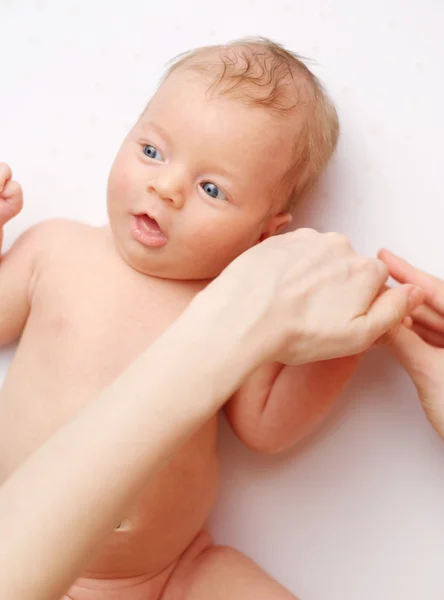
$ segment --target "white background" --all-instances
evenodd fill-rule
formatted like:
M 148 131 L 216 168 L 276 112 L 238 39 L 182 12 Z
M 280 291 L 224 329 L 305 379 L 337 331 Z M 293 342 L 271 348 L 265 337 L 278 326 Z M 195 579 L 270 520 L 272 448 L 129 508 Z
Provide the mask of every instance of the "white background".
M 384 244 L 424 268 L 444 277 L 442 225 L 444 217 L 442 151 L 444 135 L 444 45 L 442 38 L 444 3 L 439 0 L 292 0 L 226 0 L 222 4 L 200 0 L 116 1 L 0 0 L 0 160 L 8 160 L 25 190 L 26 210 L 6 230 L 6 246 L 31 223 L 60 215 L 99 224 L 105 220 L 105 189 L 107 173 L 121 140 L 153 92 L 166 60 L 189 48 L 255 34 L 271 37 L 319 63 L 313 67 L 329 89 L 339 108 L 343 132 L 338 153 L 315 197 L 298 211 L 297 223 L 347 233 L 358 251 L 372 255 Z M 334 418 L 317 436 L 284 457 L 264 458 L 244 450 L 227 429 L 222 427 L 223 493 L 211 524 L 218 540 L 247 552 L 304 600 L 436 600 L 444 598 L 444 446 L 425 421 L 409 381 L 389 356 L 380 350 L 367 356 Z M 6 351 L 0 362 L 4 371 L 10 357 Z

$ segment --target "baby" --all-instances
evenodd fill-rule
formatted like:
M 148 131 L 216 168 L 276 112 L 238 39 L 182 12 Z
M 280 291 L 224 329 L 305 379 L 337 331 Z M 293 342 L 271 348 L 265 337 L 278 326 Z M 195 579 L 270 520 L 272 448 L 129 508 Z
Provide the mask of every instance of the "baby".
M 107 195 L 109 225 L 99 228 L 62 220 L 41 223 L 26 231 L 0 261 L 0 345 L 21 339 L 3 386 L 0 401 L 0 481 L 4 481 L 21 462 L 115 378 L 174 321 L 190 300 L 239 254 L 277 232 L 291 221 L 291 208 L 314 184 L 334 151 L 338 135 L 337 113 L 316 78 L 296 56 L 271 41 L 260 38 L 195 50 L 177 59 L 119 150 L 109 176 Z M 83 575 L 67 593 L 65 600 L 283 600 L 295 598 L 251 561 L 233 549 L 215 546 L 205 527 L 218 490 L 217 423 L 211 419 L 140 493 L 93 557 Z M 226 405 L 226 415 L 236 435 L 253 449 L 269 453 L 285 450 L 310 432 L 323 420 L 357 365 L 357 356 L 343 359 L 294 367 L 268 363 L 252 374 Z M 0 222 L 2 226 L 22 209 L 22 194 L 7 165 L 0 165 Z

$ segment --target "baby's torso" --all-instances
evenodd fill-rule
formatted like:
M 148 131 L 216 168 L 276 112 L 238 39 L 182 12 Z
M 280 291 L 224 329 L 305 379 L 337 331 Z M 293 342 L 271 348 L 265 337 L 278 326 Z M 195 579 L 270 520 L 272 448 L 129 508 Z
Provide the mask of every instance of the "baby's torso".
M 79 225 L 69 235 L 66 245 L 43 259 L 38 269 L 32 296 L 31 312 L 22 338 L 0 394 L 0 482 L 57 429 L 110 383 L 145 349 L 166 329 L 199 290 L 197 285 L 156 279 L 141 275 L 130 269 L 113 250 L 107 231 Z M 214 501 L 217 486 L 216 423 L 214 419 L 196 435 L 142 493 L 122 517 L 122 523 L 108 538 L 90 564 L 87 574 L 96 577 L 129 576 L 150 572 L 156 573 L 164 568 L 181 553 L 204 524 Z

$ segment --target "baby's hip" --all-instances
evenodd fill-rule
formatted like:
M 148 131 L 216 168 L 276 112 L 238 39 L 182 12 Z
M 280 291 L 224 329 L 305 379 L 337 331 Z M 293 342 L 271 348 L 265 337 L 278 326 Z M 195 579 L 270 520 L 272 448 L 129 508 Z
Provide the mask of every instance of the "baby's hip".
M 197 535 L 188 547 L 177 560 L 161 572 L 155 575 L 140 575 L 136 577 L 99 579 L 84 577 L 77 580 L 64 596 L 62 600 L 170 600 L 176 600 L 176 590 L 181 588 L 181 579 L 185 579 L 193 567 L 195 560 L 206 550 L 214 545 L 211 536 L 204 531 Z M 172 596 L 169 592 L 169 583 L 174 581 Z

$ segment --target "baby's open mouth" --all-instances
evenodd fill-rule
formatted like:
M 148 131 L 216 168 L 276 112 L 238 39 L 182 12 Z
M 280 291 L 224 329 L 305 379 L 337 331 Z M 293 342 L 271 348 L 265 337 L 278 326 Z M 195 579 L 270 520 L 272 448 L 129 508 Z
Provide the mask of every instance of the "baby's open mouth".
M 167 238 L 163 232 L 155 219 L 144 213 L 144 214 L 133 215 L 131 230 L 134 238 L 141 243 L 147 246 L 154 247 L 159 247 L 164 246 L 167 242 Z

